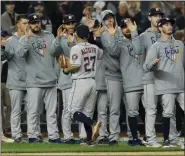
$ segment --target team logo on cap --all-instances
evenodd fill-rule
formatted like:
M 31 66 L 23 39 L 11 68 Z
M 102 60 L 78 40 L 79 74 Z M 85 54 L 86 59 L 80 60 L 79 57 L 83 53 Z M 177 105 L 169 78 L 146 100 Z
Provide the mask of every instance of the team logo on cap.
M 158 8 L 156 8 L 156 11 L 160 11 L 160 9 Z
M 70 19 L 72 19 L 72 16 L 67 17 Z
M 38 16 L 34 15 L 33 18 L 36 19 L 37 17 Z

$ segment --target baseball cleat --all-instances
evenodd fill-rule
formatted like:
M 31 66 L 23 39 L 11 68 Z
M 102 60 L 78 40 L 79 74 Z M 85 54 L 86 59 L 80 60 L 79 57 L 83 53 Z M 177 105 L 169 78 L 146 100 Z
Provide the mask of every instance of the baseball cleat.
M 14 143 L 14 140 L 6 137 L 4 136 L 2 136 L 2 142 L 9 143 Z
M 165 140 L 163 144 L 163 148 L 170 148 L 171 146 L 170 145 L 170 141 L 169 140 Z
M 99 130 L 101 126 L 102 122 L 100 121 L 98 121 L 94 127 L 93 125 L 93 132 L 92 137 L 92 141 L 94 141 L 98 138 L 99 134 Z
M 156 142 L 150 142 L 152 143 L 148 143 L 147 142 L 146 147 L 157 148 L 161 147 L 162 145 Z
M 110 147 L 111 146 L 115 146 L 118 145 L 118 141 L 117 140 L 113 140 L 109 142 Z

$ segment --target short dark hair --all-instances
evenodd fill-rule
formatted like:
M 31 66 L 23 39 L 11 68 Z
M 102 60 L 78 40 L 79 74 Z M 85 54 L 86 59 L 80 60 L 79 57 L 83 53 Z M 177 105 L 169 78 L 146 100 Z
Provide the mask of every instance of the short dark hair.
M 16 19 L 16 23 L 17 23 L 22 19 L 28 19 L 27 15 L 25 14 L 19 14 Z

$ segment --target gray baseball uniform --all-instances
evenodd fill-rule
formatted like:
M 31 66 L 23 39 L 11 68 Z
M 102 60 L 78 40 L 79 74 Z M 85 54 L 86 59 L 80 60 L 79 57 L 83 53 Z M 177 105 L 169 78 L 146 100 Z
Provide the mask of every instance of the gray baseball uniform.
M 101 40 L 104 52 L 104 56 L 103 60 L 105 65 L 105 73 L 107 90 L 109 105 L 110 114 L 110 118 L 109 122 L 110 122 L 109 126 L 110 132 L 109 141 L 118 140 L 120 131 L 119 119 L 120 115 L 120 106 L 122 94 L 123 93 L 122 82 L 121 72 L 120 69 L 119 58 L 120 48 L 119 50 L 118 42 L 122 40 L 123 38 L 123 36 L 120 30 L 118 30 L 115 35 L 116 36 L 111 36 L 108 32 L 104 32 L 101 37 Z
M 76 66 L 80 66 L 79 70 L 77 72 L 73 73 L 72 74 L 72 79 L 73 81 L 72 86 L 72 90 L 70 94 L 69 101 L 70 105 L 69 103 L 70 108 L 69 108 L 72 117 L 75 112 L 82 112 L 88 117 L 92 118 L 93 116 L 95 106 L 96 94 L 96 87 L 94 78 L 95 76 L 97 60 L 102 59 L 103 53 L 104 52 L 95 45 L 86 42 L 84 43 L 79 43 L 71 48 L 70 53 L 70 64 Z M 89 85 L 84 85 L 84 84 L 88 84 Z
M 26 81 L 25 83 L 26 76 L 25 65 L 25 61 L 24 59 L 17 56 L 16 53 L 17 46 L 19 43 L 19 38 L 17 34 L 18 33 L 16 33 L 7 40 L 7 42 L 6 47 L 4 53 L 2 53 L 3 57 L 8 60 L 8 69 L 7 88 L 9 89 L 11 102 L 11 125 L 12 137 L 15 139 L 22 137 L 21 126 L 20 127 L 21 121 L 21 106 L 26 94 Z M 37 131 L 37 135 L 40 135 L 40 130 L 38 127 Z M 40 125 L 36 125 L 39 127 L 40 127 Z M 38 115 L 38 119 L 40 119 L 39 117 Z
M 137 32 L 135 31 L 136 32 L 132 32 L 131 35 L 132 40 L 130 40 L 126 38 L 124 38 L 124 40 L 120 45 L 122 51 L 120 55 L 120 65 L 123 81 L 124 95 L 123 100 L 125 97 L 125 101 L 126 115 L 128 115 L 130 117 L 137 117 L 135 116 L 139 115 L 139 103 L 140 99 L 143 99 L 143 87 L 142 82 L 143 68 L 144 58 L 143 53 L 141 56 L 140 45 L 140 39 Z M 129 124 L 128 126 L 128 130 L 130 130 Z M 142 100 L 144 107 L 145 107 L 143 100 Z
M 73 136 L 73 134 L 71 130 L 71 120 L 70 113 L 68 109 L 69 105 L 68 101 L 70 92 L 71 92 L 72 84 L 71 74 L 67 75 L 64 74 L 62 70 L 60 70 L 60 74 L 58 82 L 58 87 L 61 91 L 62 89 L 63 104 L 62 121 L 62 128 L 64 136 L 64 139 L 71 139 Z M 61 43 L 56 45 L 60 46 L 62 51 L 60 52 L 67 54 L 68 58 L 70 54 L 71 53 L 69 53 L 72 46 L 74 46 L 74 44 L 69 44 L 66 36 L 63 36 L 61 39 Z M 83 125 L 81 124 L 83 123 L 79 123 L 79 134 L 80 138 L 86 138 L 86 133 Z
M 54 39 L 54 36 L 49 32 L 45 31 L 41 31 L 40 35 L 32 35 L 28 41 L 24 35 L 19 41 L 20 43 L 18 47 L 17 54 L 21 57 L 25 57 L 25 68 L 27 73 L 26 80 L 27 89 L 28 95 L 28 109 L 27 113 L 28 129 L 27 133 L 29 138 L 36 138 L 36 129 L 37 121 L 36 116 L 38 115 L 40 103 L 44 101 L 45 105 L 47 123 L 48 137 L 53 140 L 54 139 L 58 139 L 59 137 L 57 123 L 56 115 L 57 101 L 57 89 L 56 91 L 57 74 L 55 68 L 55 59 L 48 53 L 52 52 L 51 46 Z
M 145 120 L 145 130 L 148 143 L 149 142 L 156 142 L 155 122 L 156 118 L 157 110 L 157 106 L 158 96 L 155 95 L 155 94 L 154 75 L 152 71 L 144 71 L 144 74 L 142 79 L 144 90 L 144 95 L 145 105 L 147 106 L 145 110 L 146 111 Z M 148 28 L 145 32 L 140 35 L 141 45 L 142 43 L 141 49 L 142 47 L 141 51 L 145 53 L 145 55 L 147 55 L 149 48 L 159 39 L 160 39 L 161 34 L 160 33 L 155 31 L 150 28 Z M 176 129 L 175 114 L 174 117 L 170 119 L 170 140 L 173 140 L 178 138 L 178 133 Z
M 155 87 L 156 87 L 155 91 L 156 95 L 161 95 L 162 104 L 163 108 L 163 117 L 170 118 L 173 116 L 174 111 L 175 99 L 178 101 L 182 109 L 184 110 L 184 69 L 185 65 L 184 56 L 184 47 L 183 42 L 172 39 L 165 41 L 161 39 L 156 42 L 149 50 L 148 54 L 146 58 L 145 63 L 143 66 L 146 71 L 153 70 L 154 70 L 155 80 Z M 160 60 L 157 65 L 153 66 L 153 61 L 157 58 L 161 59 Z
M 108 104 L 107 89 L 105 81 L 105 68 L 103 64 L 103 60 L 98 60 L 97 62 L 97 66 L 95 78 L 96 84 L 96 90 L 98 91 L 97 104 L 98 117 L 98 121 L 102 121 L 102 124 L 99 131 L 99 136 L 98 140 L 102 139 L 106 137 L 108 137 L 107 124 L 107 112 Z

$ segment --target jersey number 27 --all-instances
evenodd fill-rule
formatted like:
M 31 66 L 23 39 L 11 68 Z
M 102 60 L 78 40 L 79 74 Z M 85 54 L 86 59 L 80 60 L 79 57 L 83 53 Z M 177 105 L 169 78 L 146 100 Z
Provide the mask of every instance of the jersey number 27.
M 88 72 L 96 70 L 94 68 L 95 64 L 96 56 L 93 56 L 89 57 L 84 57 L 84 66 L 85 72 Z

